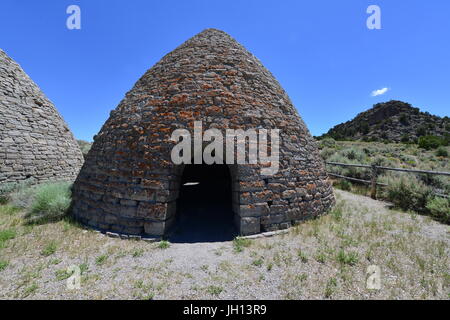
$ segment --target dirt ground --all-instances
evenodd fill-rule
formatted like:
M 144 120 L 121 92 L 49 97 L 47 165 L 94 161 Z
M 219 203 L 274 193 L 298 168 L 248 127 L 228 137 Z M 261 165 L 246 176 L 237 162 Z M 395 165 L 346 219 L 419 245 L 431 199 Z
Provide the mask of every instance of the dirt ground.
M 448 226 L 419 215 L 390 210 L 386 203 L 335 189 L 338 204 L 330 214 L 292 228 L 287 234 L 252 240 L 238 238 L 233 241 L 202 243 L 152 243 L 141 241 L 115 239 L 83 228 L 68 221 L 32 226 L 23 225 L 22 214 L 6 206 L 0 207 L 0 299 L 450 299 L 450 277 L 449 256 L 450 234 Z M 73 289 L 69 285 L 78 277 L 66 269 L 71 266 L 80 272 L 80 287 Z M 379 289 L 367 289 L 368 276 L 370 283 L 381 284 Z M 381 272 L 368 273 L 367 269 Z

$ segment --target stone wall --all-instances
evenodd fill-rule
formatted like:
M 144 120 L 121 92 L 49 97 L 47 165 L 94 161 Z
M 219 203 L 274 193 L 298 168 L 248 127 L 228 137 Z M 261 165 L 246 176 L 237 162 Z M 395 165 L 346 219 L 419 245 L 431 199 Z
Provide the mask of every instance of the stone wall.
M 315 142 L 287 95 L 273 76 L 255 57 L 227 34 L 218 30 L 208 29 L 189 40 L 170 53 L 143 75 L 115 110 L 97 135 L 74 187 L 74 216 L 82 222 L 96 228 L 126 234 L 163 235 L 174 220 L 183 166 L 172 164 L 170 156 L 174 142 L 170 141 L 171 133 L 178 128 L 193 130 L 194 121 L 202 120 L 204 130 L 214 127 L 220 129 L 281 129 L 280 168 L 275 176 L 261 176 L 261 165 L 230 165 L 233 188 L 233 207 L 237 227 L 243 235 L 286 228 L 305 219 L 317 216 L 327 211 L 334 202 L 334 197 Z
M 0 50 L 0 183 L 15 182 L 32 179 L 36 182 L 41 182 L 51 180 L 70 180 L 75 179 L 83 163 L 82 154 L 70 130 L 53 105 L 44 95 L 37 86 L 25 73 L 18 64 L 8 57 L 4 51 Z

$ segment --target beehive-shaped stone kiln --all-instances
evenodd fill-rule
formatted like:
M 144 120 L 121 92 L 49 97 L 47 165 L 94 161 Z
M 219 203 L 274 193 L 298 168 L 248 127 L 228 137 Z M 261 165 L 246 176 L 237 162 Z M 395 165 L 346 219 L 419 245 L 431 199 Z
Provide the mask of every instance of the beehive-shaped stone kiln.
M 240 234 L 245 235 L 286 228 L 305 219 L 317 216 L 327 211 L 334 202 L 334 197 L 315 142 L 284 90 L 260 61 L 226 33 L 215 29 L 207 29 L 189 40 L 164 57 L 141 77 L 110 116 L 97 136 L 74 186 L 73 215 L 82 222 L 98 229 L 124 234 L 159 236 L 165 234 L 177 215 L 177 199 L 180 193 L 184 165 L 176 165 L 171 160 L 171 152 L 175 142 L 170 140 L 172 132 L 179 128 L 186 128 L 192 132 L 194 121 L 202 121 L 203 130 L 213 127 L 223 130 L 229 128 L 246 130 L 251 128 L 280 129 L 279 170 L 275 175 L 261 175 L 261 164 L 230 164 L 232 213 Z
M 67 125 L 54 106 L 45 96 L 34 82 L 28 76 L 17 63 L 12 60 L 4 51 L 0 50 L 0 183 L 15 182 L 31 179 L 35 183 L 52 180 L 74 180 L 83 164 L 83 157 L 79 147 Z

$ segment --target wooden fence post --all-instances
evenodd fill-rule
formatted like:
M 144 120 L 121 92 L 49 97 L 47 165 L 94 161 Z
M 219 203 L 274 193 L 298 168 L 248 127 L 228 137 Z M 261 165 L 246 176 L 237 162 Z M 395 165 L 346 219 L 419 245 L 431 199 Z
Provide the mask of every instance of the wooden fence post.
M 376 165 L 373 164 L 371 167 L 372 167 L 371 174 L 371 198 L 376 200 L 377 196 L 376 194 L 377 192 L 377 169 Z

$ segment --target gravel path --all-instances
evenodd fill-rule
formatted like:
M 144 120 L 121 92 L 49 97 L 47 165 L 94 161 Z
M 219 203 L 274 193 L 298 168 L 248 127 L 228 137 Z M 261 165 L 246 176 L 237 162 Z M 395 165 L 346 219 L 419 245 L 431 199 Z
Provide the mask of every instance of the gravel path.
M 295 227 L 287 234 L 261 239 L 206 243 L 171 243 L 167 249 L 160 243 L 115 239 L 62 222 L 35 227 L 30 230 L 17 225 L 17 236 L 7 242 L 6 247 L 0 250 L 0 259 L 9 262 L 0 273 L 0 298 L 51 299 L 328 299 L 448 299 L 450 290 L 449 250 L 450 246 L 449 227 L 425 217 L 389 210 L 387 203 L 337 190 L 338 205 L 331 214 Z M 367 268 L 370 264 L 381 267 L 381 290 L 366 289 Z M 80 266 L 82 272 L 80 289 L 68 290 L 66 268 L 72 265 Z M 56 252 L 46 255 L 43 250 L 52 242 L 56 244 Z M 10 225 L 18 218 L 10 217 L 0 225 Z

